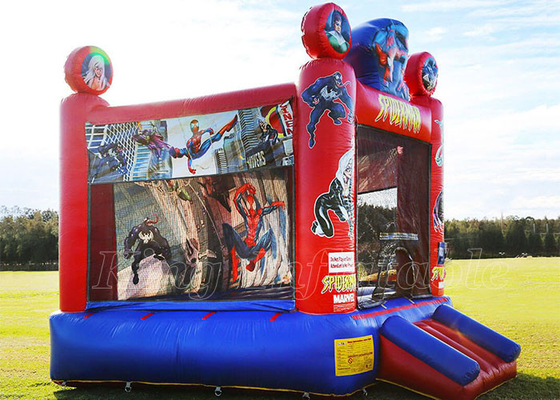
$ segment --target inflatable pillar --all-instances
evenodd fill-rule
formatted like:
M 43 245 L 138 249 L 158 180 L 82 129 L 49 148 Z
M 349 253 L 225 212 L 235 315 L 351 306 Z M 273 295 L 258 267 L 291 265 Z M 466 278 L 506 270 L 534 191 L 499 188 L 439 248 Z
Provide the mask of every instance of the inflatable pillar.
M 432 295 L 437 296 L 443 296 L 444 290 L 445 266 L 444 268 L 445 256 L 444 227 L 443 208 L 443 137 L 442 133 L 443 127 L 443 108 L 441 102 L 431 97 L 427 98 L 432 111 L 432 134 L 431 138 L 432 150 L 431 183 L 430 201 L 431 219 L 430 245 L 431 285 Z
M 296 307 L 303 312 L 321 314 L 350 312 L 356 310 L 355 221 L 356 178 L 355 173 L 355 129 L 354 119 L 356 88 L 356 80 L 353 67 L 341 60 L 350 48 L 350 28 L 343 10 L 332 3 L 314 7 L 305 16 L 302 24 L 304 44 L 309 55 L 314 59 L 302 68 L 298 84 L 297 119 L 295 152 L 296 252 Z M 345 43 L 333 45 L 329 38 L 329 28 L 336 23 Z
M 69 56 L 65 66 L 66 81 L 76 93 L 63 100 L 61 107 L 61 134 L 60 153 L 61 157 L 60 174 L 61 195 L 60 199 L 59 254 L 60 308 L 64 312 L 79 312 L 85 310 L 87 299 L 88 229 L 88 196 L 88 160 L 85 130 L 88 112 L 97 107 L 107 107 L 108 103 L 97 96 L 106 91 L 110 83 L 109 81 L 103 89 L 93 89 L 86 84 L 82 73 L 86 73 L 100 58 L 106 72 L 111 66 L 105 53 L 100 49 L 88 46 L 77 49 Z
M 438 68 L 434 58 L 430 53 L 425 52 L 415 54 L 410 57 L 406 71 L 406 80 L 411 96 L 411 102 L 425 107 L 431 110 L 431 137 L 430 142 L 432 147 L 431 160 L 430 211 L 430 285 L 433 296 L 443 296 L 444 290 L 445 266 L 444 268 L 445 255 L 443 201 L 443 107 L 440 101 L 432 97 L 437 85 Z

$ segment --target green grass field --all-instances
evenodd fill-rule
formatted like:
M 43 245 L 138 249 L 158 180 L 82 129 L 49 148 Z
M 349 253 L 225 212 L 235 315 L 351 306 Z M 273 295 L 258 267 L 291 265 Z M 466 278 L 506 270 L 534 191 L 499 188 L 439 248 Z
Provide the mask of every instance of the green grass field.
M 516 379 L 485 395 L 480 399 L 560 399 L 560 258 L 529 258 L 525 259 L 501 259 L 474 261 L 451 261 L 447 265 L 446 293 L 451 296 L 456 308 L 521 344 L 522 352 L 518 362 L 519 375 Z M 118 399 L 122 398 L 147 399 L 215 399 L 212 389 L 199 390 L 159 387 L 135 389 L 127 396 L 122 387 L 64 388 L 49 382 L 49 342 L 48 315 L 58 308 L 58 276 L 56 272 L 0 272 L 0 399 Z M 368 399 L 422 399 L 423 397 L 387 384 L 378 384 L 368 389 Z M 225 390 L 222 398 L 278 399 L 299 398 L 298 394 L 241 392 Z M 352 399 L 363 399 L 362 394 L 356 394 Z

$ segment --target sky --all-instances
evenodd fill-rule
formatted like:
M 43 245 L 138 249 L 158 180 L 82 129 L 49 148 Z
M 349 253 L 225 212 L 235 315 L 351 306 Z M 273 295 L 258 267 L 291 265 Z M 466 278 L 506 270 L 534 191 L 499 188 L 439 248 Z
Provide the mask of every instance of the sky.
M 89 45 L 98 46 L 108 53 L 114 68 L 113 85 L 102 97 L 112 105 L 136 104 L 195 97 L 250 88 L 297 81 L 300 66 L 310 60 L 301 43 L 301 19 L 308 9 L 320 2 L 251 0 L 227 1 L 170 1 L 32 1 L 4 2 L 0 6 L 0 38 L 3 55 L 0 65 L 0 116 L 4 123 L 0 148 L 0 205 L 47 209 L 59 209 L 59 101 L 73 93 L 64 80 L 63 65 L 74 48 Z M 374 1 L 349 0 L 335 3 L 345 9 L 351 27 L 376 18 L 395 18 L 408 26 L 410 54 L 427 51 L 435 57 L 440 73 L 435 97 L 444 103 L 445 165 L 445 218 L 495 218 L 508 215 L 557 218 L 560 213 L 560 1 L 463 0 Z

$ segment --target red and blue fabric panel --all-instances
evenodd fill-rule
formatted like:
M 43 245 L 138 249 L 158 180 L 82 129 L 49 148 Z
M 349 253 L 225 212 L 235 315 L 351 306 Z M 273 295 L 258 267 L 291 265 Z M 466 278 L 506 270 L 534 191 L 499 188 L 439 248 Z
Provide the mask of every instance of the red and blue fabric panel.
M 512 340 L 489 328 L 451 307 L 443 305 L 439 307 L 431 318 L 438 321 L 452 329 L 460 332 L 472 341 L 494 354 L 498 356 L 503 360 L 508 363 L 516 360 L 521 352 L 521 346 Z
M 435 398 L 446 399 L 473 399 L 516 376 L 516 359 L 520 350 L 519 345 L 446 305 L 440 305 L 431 318 L 418 321 L 413 323 L 397 316 L 392 317 L 385 321 L 380 331 L 380 341 L 381 353 L 378 379 L 402 386 Z
M 368 310 L 344 314 L 314 315 L 256 304 L 248 309 L 248 302 L 228 302 L 229 307 L 211 309 L 216 305 L 198 301 L 199 310 L 180 308 L 181 304 L 143 303 L 98 304 L 84 312 L 72 313 L 57 312 L 50 317 L 51 339 L 51 378 L 56 382 L 66 382 L 70 387 L 85 382 L 141 382 L 157 384 L 183 384 L 278 389 L 333 395 L 347 395 L 372 384 L 376 378 L 380 346 L 378 331 L 385 320 L 395 315 L 413 322 L 429 318 L 439 305 L 449 303 L 449 298 L 431 299 L 414 303 L 402 298 L 388 300 L 382 313 Z M 342 376 L 335 373 L 337 362 L 335 351 L 335 341 L 361 337 L 372 337 L 374 363 L 362 372 Z

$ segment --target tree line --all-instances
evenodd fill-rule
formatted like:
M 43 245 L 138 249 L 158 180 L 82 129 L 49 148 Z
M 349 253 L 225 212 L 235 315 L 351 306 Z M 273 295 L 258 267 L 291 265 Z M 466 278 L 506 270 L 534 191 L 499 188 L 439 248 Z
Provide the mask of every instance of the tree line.
M 449 257 L 458 259 L 476 257 L 491 258 L 496 257 L 537 256 L 559 256 L 560 217 L 553 219 L 537 219 L 530 217 L 522 218 L 515 216 L 489 220 L 485 219 L 480 220 L 474 219 L 458 220 L 454 219 L 445 221 L 445 239 L 447 243 Z
M 58 227 L 59 217 L 57 212 L 52 210 L 41 210 L 15 207 L 9 208 L 2 206 L 0 209 L 0 263 L 16 263 L 20 264 L 33 263 L 43 263 L 58 260 Z
M 476 257 L 490 258 L 497 257 L 513 257 L 522 255 L 541 256 L 560 256 L 560 217 L 553 219 L 510 216 L 497 219 L 469 219 L 461 220 L 453 219 L 445 221 L 445 239 L 447 243 L 449 257 L 458 259 Z M 56 211 L 2 206 L 0 210 L 0 263 L 42 263 L 58 260 L 58 226 L 59 216 Z M 395 209 L 381 209 L 371 206 L 360 206 L 361 216 L 358 220 L 358 238 L 362 251 L 370 251 L 369 247 L 363 244 L 375 236 L 375 231 L 387 226 L 387 222 L 395 219 Z

